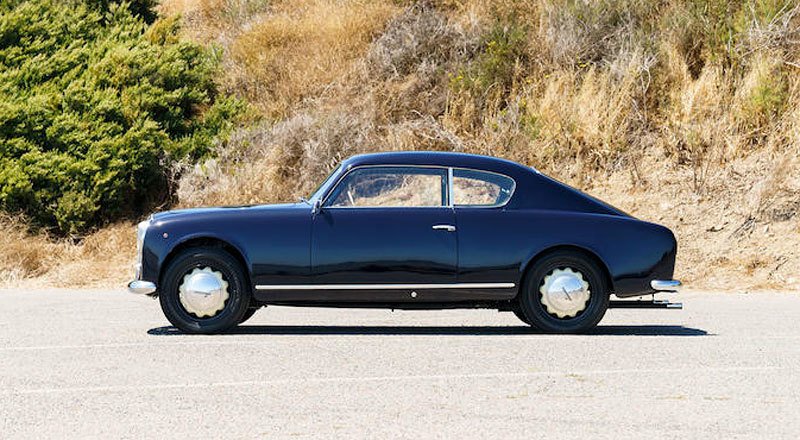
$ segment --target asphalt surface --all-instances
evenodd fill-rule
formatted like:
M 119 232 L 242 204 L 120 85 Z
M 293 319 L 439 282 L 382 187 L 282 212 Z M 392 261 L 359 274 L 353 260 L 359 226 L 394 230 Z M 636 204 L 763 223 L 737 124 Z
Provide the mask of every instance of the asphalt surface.
M 797 438 L 800 422 L 800 295 L 785 293 L 719 294 L 684 293 L 685 310 L 610 310 L 594 334 L 577 336 L 542 335 L 521 326 L 513 314 L 482 310 L 404 312 L 273 307 L 263 309 L 233 335 L 187 336 L 168 326 L 155 300 L 120 292 L 55 291 L 43 292 L 0 291 L 0 438 L 152 438 L 156 437 L 241 438 L 594 438 Z

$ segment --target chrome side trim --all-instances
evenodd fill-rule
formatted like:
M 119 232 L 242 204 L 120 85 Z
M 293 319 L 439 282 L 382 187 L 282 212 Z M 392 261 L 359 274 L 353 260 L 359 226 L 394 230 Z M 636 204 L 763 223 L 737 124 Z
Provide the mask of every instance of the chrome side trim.
M 678 291 L 682 287 L 682 283 L 677 280 L 651 280 L 650 285 L 653 290 L 658 291 Z
M 147 281 L 141 280 L 135 280 L 128 283 L 128 288 L 129 292 L 137 294 L 149 294 L 153 293 L 157 290 L 155 283 Z
M 494 289 L 511 288 L 515 287 L 515 283 L 435 283 L 433 284 L 320 284 L 316 285 L 310 284 L 286 285 L 255 285 L 256 290 L 394 290 L 417 289 Z

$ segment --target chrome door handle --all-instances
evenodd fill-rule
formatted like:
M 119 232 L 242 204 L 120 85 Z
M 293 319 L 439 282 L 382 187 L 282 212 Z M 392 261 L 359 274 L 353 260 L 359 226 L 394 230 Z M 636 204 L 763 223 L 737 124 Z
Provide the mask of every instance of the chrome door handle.
M 456 231 L 456 227 L 452 225 L 444 224 L 438 224 L 440 225 L 436 225 L 432 226 L 432 229 L 437 230 L 444 230 L 450 232 L 452 232 Z

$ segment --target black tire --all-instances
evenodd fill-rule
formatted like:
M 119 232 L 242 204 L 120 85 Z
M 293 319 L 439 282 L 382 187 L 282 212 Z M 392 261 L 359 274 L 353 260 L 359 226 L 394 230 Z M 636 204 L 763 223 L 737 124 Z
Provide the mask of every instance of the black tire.
M 247 310 L 241 319 L 240 318 L 239 324 L 241 324 L 245 322 L 254 316 L 254 315 L 260 308 L 260 306 L 251 306 L 251 307 L 247 309 Z
M 531 325 L 533 325 L 518 307 L 512 310 L 512 311 L 517 318 L 526 324 Z
M 579 333 L 584 332 L 596 326 L 604 316 L 609 304 L 609 290 L 603 271 L 593 259 L 579 252 L 566 250 L 560 250 L 546 255 L 534 263 L 526 276 L 519 294 L 519 302 L 520 310 L 531 325 L 547 333 Z M 539 289 L 544 281 L 544 277 L 554 269 L 568 267 L 580 272 L 588 283 L 591 294 L 585 309 L 574 317 L 568 318 L 560 318 L 550 314 L 542 303 Z
M 243 269 L 237 259 L 223 249 L 214 247 L 196 247 L 181 251 L 168 265 L 161 278 L 159 293 L 161 307 L 163 312 L 171 324 L 183 332 L 197 334 L 212 334 L 227 331 L 240 323 L 244 316 L 248 312 L 252 294 Z M 179 287 L 184 275 L 195 268 L 209 266 L 215 271 L 219 271 L 228 283 L 229 297 L 221 311 L 212 317 L 199 318 L 185 310 L 179 299 Z

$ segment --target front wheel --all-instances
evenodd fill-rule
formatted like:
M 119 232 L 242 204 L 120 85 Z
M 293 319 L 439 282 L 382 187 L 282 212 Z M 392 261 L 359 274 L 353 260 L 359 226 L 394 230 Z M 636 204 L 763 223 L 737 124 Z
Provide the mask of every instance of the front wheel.
M 518 306 L 517 308 L 513 309 L 512 311 L 517 318 L 521 321 L 525 323 L 525 324 L 532 325 L 531 323 Z
M 169 263 L 162 278 L 159 298 L 162 309 L 168 320 L 176 327 L 185 333 L 213 334 L 226 331 L 238 325 L 248 312 L 251 299 L 251 292 L 241 265 L 231 254 L 222 249 L 213 247 L 197 247 L 182 251 Z
M 597 325 L 604 315 L 609 305 L 609 290 L 601 269 L 592 259 L 578 252 L 564 250 L 551 253 L 535 263 L 525 278 L 519 296 L 520 311 L 531 325 L 545 332 L 554 333 L 578 333 L 586 331 Z

